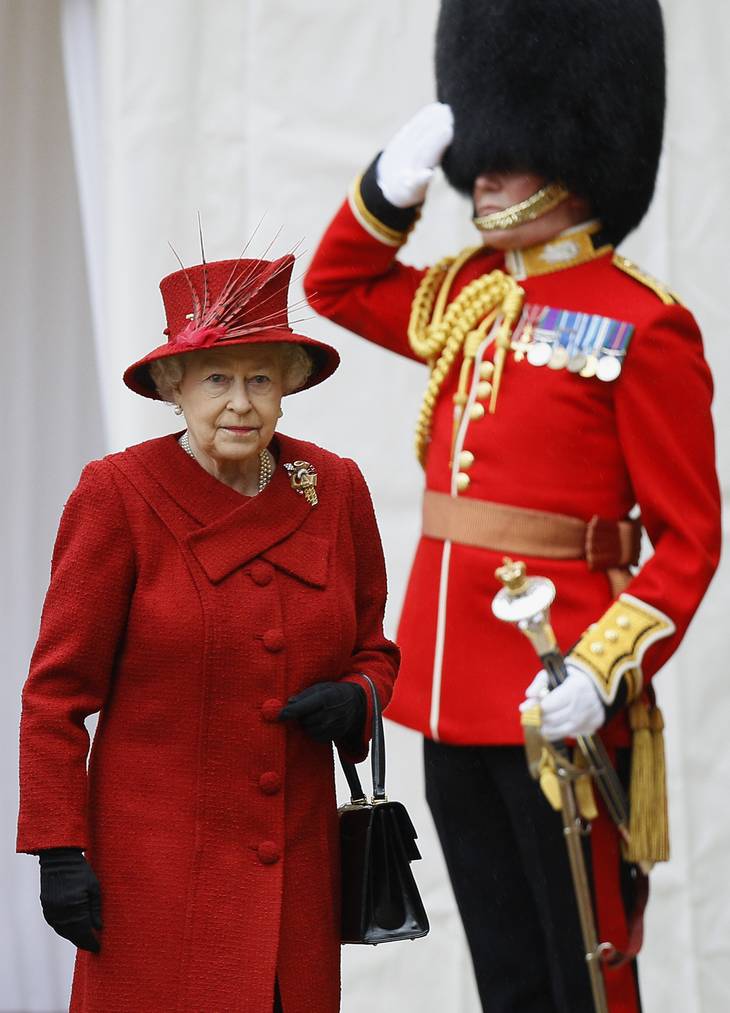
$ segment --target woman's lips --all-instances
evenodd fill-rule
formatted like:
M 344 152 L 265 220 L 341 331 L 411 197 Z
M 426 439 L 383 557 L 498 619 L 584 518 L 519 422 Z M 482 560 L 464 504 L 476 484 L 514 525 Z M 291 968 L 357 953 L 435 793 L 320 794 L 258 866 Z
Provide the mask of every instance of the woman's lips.
M 236 435 L 246 435 L 257 431 L 255 427 L 226 426 L 220 427 L 225 431 L 230 432 Z

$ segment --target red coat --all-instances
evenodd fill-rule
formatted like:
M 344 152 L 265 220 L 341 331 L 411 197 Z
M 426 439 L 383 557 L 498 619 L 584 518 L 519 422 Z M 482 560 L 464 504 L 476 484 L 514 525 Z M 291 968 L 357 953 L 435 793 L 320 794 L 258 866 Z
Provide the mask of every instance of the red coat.
M 88 465 L 66 507 L 59 531 L 39 638 L 25 690 L 21 735 L 21 802 L 18 850 L 31 852 L 56 846 L 84 847 L 102 885 L 103 923 L 101 955 L 78 953 L 71 1008 L 79 1013 L 158 1013 L 162 1011 L 271 1013 L 276 976 L 287 1013 L 332 1013 L 339 1009 L 338 841 L 331 747 L 312 742 L 295 726 L 275 721 L 285 699 L 316 681 L 370 675 L 387 703 L 397 668 L 397 650 L 382 634 L 386 588 L 382 552 L 368 490 L 356 465 L 312 445 L 278 435 L 271 446 L 280 461 L 269 487 L 250 501 L 210 476 L 167 436 Z M 303 458 L 317 468 L 319 505 L 313 507 L 291 487 L 282 463 Z M 101 711 L 87 781 L 85 716 Z
M 426 471 L 426 488 L 440 492 L 567 515 L 587 521 L 595 514 L 614 521 L 625 517 L 637 501 L 655 552 L 629 584 L 626 592 L 669 617 L 676 631 L 648 648 L 641 667 L 647 681 L 676 649 L 717 565 L 720 547 L 720 506 L 711 415 L 712 384 L 696 322 L 682 305 L 668 305 L 651 289 L 615 266 L 611 250 L 575 266 L 555 266 L 519 280 L 527 307 L 549 307 L 628 322 L 634 329 L 621 376 L 611 382 L 577 376 L 566 369 L 540 368 L 509 354 L 495 413 L 467 422 L 461 447 L 475 456 L 466 473 L 467 489 L 458 488 L 449 460 L 459 359 L 449 373 L 436 404 Z M 417 549 L 397 634 L 404 660 L 388 716 L 433 738 L 455 744 L 522 743 L 518 706 L 538 666 L 528 640 L 492 616 L 489 604 L 498 587 L 494 574 L 502 553 L 422 537 Z M 304 282 L 316 310 L 339 324 L 399 354 L 415 358 L 406 336 L 412 299 L 424 272 L 394 259 L 406 235 L 382 225 L 364 203 L 356 185 L 351 202 L 343 205 L 326 232 Z M 528 571 L 550 577 L 558 589 L 552 624 L 565 651 L 607 610 L 613 598 L 605 572 L 590 572 L 584 560 L 559 561 L 527 557 Z M 511 271 L 502 254 L 484 250 L 467 262 L 455 279 L 451 299 L 473 279 L 498 268 Z M 614 742 L 627 742 L 625 711 L 606 730 Z M 493 359 L 493 343 L 482 351 L 483 360 Z

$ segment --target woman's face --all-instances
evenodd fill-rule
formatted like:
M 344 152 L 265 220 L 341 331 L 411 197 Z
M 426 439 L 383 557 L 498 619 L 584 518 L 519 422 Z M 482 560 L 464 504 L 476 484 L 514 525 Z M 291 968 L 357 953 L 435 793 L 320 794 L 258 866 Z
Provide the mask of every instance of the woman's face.
M 189 354 L 185 358 L 185 372 L 178 388 L 178 402 L 182 408 L 193 448 L 220 465 L 246 464 L 268 446 L 280 415 L 283 381 L 280 358 L 275 349 L 253 345 L 211 349 Z

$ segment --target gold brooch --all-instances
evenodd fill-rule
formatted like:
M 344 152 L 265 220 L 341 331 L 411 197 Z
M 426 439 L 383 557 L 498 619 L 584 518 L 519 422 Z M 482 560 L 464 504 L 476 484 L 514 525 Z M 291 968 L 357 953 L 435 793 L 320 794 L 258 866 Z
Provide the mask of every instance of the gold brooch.
M 294 490 L 305 497 L 308 503 L 313 507 L 319 503 L 316 490 L 317 480 L 317 474 L 313 465 L 305 461 L 296 461 L 292 463 L 285 463 L 284 467 L 289 475 L 291 485 Z

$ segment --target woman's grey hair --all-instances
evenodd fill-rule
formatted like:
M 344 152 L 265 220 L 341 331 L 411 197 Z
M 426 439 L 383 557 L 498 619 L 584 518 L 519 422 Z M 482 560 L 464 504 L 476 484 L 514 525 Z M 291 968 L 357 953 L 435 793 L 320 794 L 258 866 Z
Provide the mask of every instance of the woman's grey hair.
M 265 348 L 277 354 L 282 370 L 283 390 L 286 395 L 302 388 L 313 372 L 314 364 L 312 357 L 301 345 L 293 342 L 270 342 L 257 344 L 256 348 Z M 157 391 L 164 402 L 176 403 L 176 391 L 184 375 L 186 358 L 197 353 L 192 352 L 167 357 L 153 362 L 149 365 L 149 373 Z

